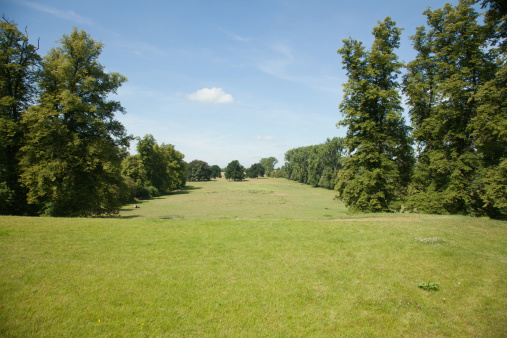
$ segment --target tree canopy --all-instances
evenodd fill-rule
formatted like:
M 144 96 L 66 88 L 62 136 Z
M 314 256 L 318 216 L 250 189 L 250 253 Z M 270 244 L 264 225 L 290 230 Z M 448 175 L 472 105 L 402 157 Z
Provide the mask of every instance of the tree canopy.
M 95 41 L 85 32 L 74 29 L 70 35 L 64 35 L 60 41 L 61 46 L 50 50 L 47 56 L 43 58 L 42 69 L 38 86 L 41 91 L 37 104 L 29 107 L 28 112 L 23 115 L 23 123 L 26 127 L 26 140 L 21 150 L 21 181 L 28 190 L 27 198 L 29 203 L 39 205 L 41 213 L 57 216 L 92 215 L 115 213 L 120 205 L 118 192 L 123 184 L 120 173 L 120 148 L 128 146 L 131 137 L 127 135 L 123 125 L 116 120 L 114 114 L 125 111 L 120 103 L 108 98 L 126 81 L 125 77 L 117 73 L 106 73 L 98 60 L 102 50 L 102 43 Z
M 238 160 L 234 160 L 228 164 L 226 169 L 225 172 L 225 178 L 229 180 L 243 180 L 245 177 L 245 168 L 240 164 Z
M 348 81 L 344 86 L 344 98 L 340 107 L 344 119 L 339 122 L 340 126 L 348 127 L 345 143 L 350 155 L 344 162 L 344 168 L 340 173 L 336 188 L 339 198 L 343 200 L 348 207 L 360 211 L 384 211 L 389 209 L 391 203 L 401 196 L 397 194 L 408 185 L 413 161 L 408 132 L 409 131 L 402 116 L 401 95 L 399 91 L 399 85 L 396 80 L 401 71 L 402 65 L 394 51 L 399 45 L 401 29 L 397 28 L 394 22 L 388 17 L 373 29 L 374 41 L 369 51 L 365 50 L 361 42 L 352 39 L 344 40 L 344 46 L 337 51 L 342 57 L 343 68 L 347 71 Z
M 21 123 L 24 114 L 29 105 L 33 103 L 37 93 L 36 81 L 41 59 L 37 52 L 38 48 L 29 43 L 28 36 L 19 31 L 17 24 L 3 17 L 0 21 L 0 200 L 4 202 L 0 204 L 0 213 L 20 215 L 32 213 L 33 209 L 28 206 L 26 200 L 26 190 L 20 182 L 21 169 L 19 165 L 18 153 L 24 141 L 24 129 Z

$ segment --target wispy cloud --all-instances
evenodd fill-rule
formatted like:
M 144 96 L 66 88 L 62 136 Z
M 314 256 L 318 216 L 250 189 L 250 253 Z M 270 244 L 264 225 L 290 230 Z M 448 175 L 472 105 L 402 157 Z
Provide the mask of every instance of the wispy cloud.
M 252 40 L 252 38 L 243 36 L 240 35 L 226 30 L 221 28 L 219 30 L 223 32 L 225 34 L 231 39 L 237 41 L 243 42 L 247 42 Z
M 196 101 L 212 103 L 220 103 L 218 104 L 227 103 L 233 103 L 234 99 L 231 94 L 225 93 L 223 88 L 205 88 L 198 90 L 195 92 L 187 95 L 188 100 Z
M 46 13 L 65 20 L 71 21 L 77 24 L 92 25 L 94 24 L 93 20 L 82 16 L 69 9 L 68 10 L 64 10 L 52 7 L 35 2 L 19 0 L 17 2 L 25 6 L 36 10 L 40 12 Z
M 275 138 L 272 136 L 257 136 L 257 140 L 264 141 L 273 141 Z

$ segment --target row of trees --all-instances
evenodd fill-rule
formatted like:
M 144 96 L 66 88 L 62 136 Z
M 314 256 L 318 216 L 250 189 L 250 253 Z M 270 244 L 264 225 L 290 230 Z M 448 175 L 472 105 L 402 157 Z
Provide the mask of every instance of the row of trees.
M 0 24 L 0 198 L 3 202 L 0 206 L 0 212 L 4 214 L 43 214 L 59 216 L 70 215 L 93 215 L 113 213 L 119 209 L 126 188 L 120 172 L 122 154 L 132 138 L 126 132 L 122 124 L 115 120 L 114 113 L 125 111 L 120 103 L 108 98 L 127 80 L 122 74 L 105 72 L 98 60 L 103 44 L 93 40 L 83 31 L 74 30 L 70 35 L 64 35 L 60 42 L 61 46 L 51 49 L 43 59 L 37 53 L 38 48 L 29 43 L 27 36 L 19 31 L 15 23 L 4 18 Z
M 210 167 L 207 162 L 199 160 L 194 160 L 187 165 L 187 171 L 186 173 L 188 181 L 208 181 L 212 179 L 219 178 L 221 177 L 221 168 L 217 165 L 213 165 Z
M 338 146 L 331 146 L 329 139 L 326 144 L 291 149 L 285 154 L 286 165 L 272 174 L 275 178 L 282 176 L 303 183 L 335 189 L 339 198 L 352 210 L 370 212 L 398 210 L 403 207 L 414 211 L 443 214 L 488 215 L 492 217 L 507 217 L 507 10 L 501 1 L 485 0 L 480 3 L 486 10 L 483 22 L 474 7 L 479 1 L 461 0 L 457 6 L 445 5 L 443 9 L 426 10 L 427 25 L 417 28 L 416 34 L 410 37 L 417 52 L 416 59 L 405 65 L 399 61 L 395 51 L 399 46 L 401 30 L 389 17 L 373 29 L 374 42 L 368 50 L 355 39 L 347 39 L 338 51 L 342 58 L 343 68 L 347 71 L 348 81 L 344 86 L 344 98 L 340 105 L 343 118 L 337 125 L 347 127 L 347 137 L 336 141 Z M 402 93 L 406 95 L 412 126 L 408 126 L 402 115 Z M 339 165 L 335 167 L 324 155 L 329 147 L 336 153 Z M 398 80 L 404 68 L 406 73 Z
M 285 153 L 285 166 L 277 171 L 283 171 L 283 176 L 287 178 L 301 183 L 308 184 L 317 187 L 322 187 L 330 189 L 334 189 L 338 172 L 342 169 L 346 149 L 344 139 L 336 137 L 332 139 L 327 139 L 325 143 L 317 145 L 296 148 L 290 150 Z M 279 173 L 275 173 L 271 176 L 275 177 L 280 176 Z
M 121 172 L 123 177 L 129 188 L 129 199 L 138 198 L 144 199 L 156 196 L 183 187 L 186 183 L 186 172 L 187 164 L 183 161 L 184 155 L 175 149 L 173 145 L 167 144 L 158 145 L 156 141 L 152 135 L 147 135 L 141 139 L 138 137 L 137 151 L 137 155 L 127 155 L 123 160 L 121 166 Z
M 370 49 L 366 51 L 361 42 L 352 39 L 344 40 L 344 46 L 338 50 L 349 79 L 344 86 L 345 95 L 340 107 L 344 118 L 337 124 L 348 128 L 345 144 L 349 155 L 343 162 L 344 168 L 339 174 L 336 189 L 340 198 L 352 209 L 363 211 L 380 211 L 396 209 L 403 203 L 409 209 L 424 212 L 446 214 L 488 215 L 494 217 L 507 217 L 507 98 L 506 7 L 500 1 L 488 0 L 482 1 L 482 7 L 487 9 L 483 22 L 474 7 L 477 1 L 461 0 L 457 6 L 445 5 L 443 9 L 426 10 L 427 25 L 418 28 L 415 35 L 410 37 L 417 52 L 417 57 L 406 65 L 406 72 L 401 82 L 397 80 L 404 66 L 398 59 L 395 50 L 399 45 L 401 31 L 389 17 L 373 29 L 374 41 Z M 412 132 L 407 126 L 402 116 L 401 92 L 407 96 Z M 416 154 L 413 153 L 412 142 L 416 145 Z
M 172 190 L 186 183 L 184 156 L 171 145 L 158 145 L 151 134 L 138 140 L 137 155 L 130 156 L 126 150 L 133 138 L 115 118 L 115 112 L 126 113 L 120 102 L 109 99 L 127 79 L 119 73 L 106 72 L 98 60 L 103 47 L 102 43 L 93 40 L 86 32 L 75 29 L 60 40 L 60 46 L 52 49 L 42 59 L 37 53 L 38 48 L 28 42 L 28 37 L 19 30 L 16 24 L 4 17 L 0 22 L 0 202 L 0 214 L 21 215 L 80 216 L 111 214 L 117 213 L 122 204 L 136 197 L 148 197 Z

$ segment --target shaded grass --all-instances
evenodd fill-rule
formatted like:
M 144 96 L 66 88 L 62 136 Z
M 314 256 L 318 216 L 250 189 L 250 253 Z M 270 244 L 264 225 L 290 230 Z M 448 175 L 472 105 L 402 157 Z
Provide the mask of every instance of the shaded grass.
M 144 218 L 122 219 L 84 219 L 0 217 L 0 336 L 339 336 L 506 336 L 506 223 L 484 219 L 416 215 L 402 218 L 339 220 L 200 220 Z M 440 282 L 440 292 L 428 292 L 416 287 L 420 281 Z M 437 237 L 439 241 L 420 241 Z

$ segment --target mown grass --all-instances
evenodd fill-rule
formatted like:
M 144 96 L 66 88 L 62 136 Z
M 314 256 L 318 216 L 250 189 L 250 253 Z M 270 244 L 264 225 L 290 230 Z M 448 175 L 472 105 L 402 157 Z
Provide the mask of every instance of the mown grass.
M 381 336 L 506 336 L 507 256 L 505 222 L 454 216 L 394 215 L 373 218 L 321 219 L 315 214 L 309 218 L 256 220 L 254 211 L 249 211 L 249 220 L 235 219 L 234 211 L 223 210 L 210 219 L 165 218 L 167 209 L 152 217 L 148 214 L 133 218 L 85 219 L 0 217 L 0 336 Z M 177 204 L 180 197 L 200 196 L 207 200 L 204 187 L 166 199 Z M 417 287 L 418 282 L 439 282 L 440 290 L 428 292 Z M 144 204 L 134 212 L 144 212 L 162 199 Z M 301 192 L 308 188 L 299 186 L 294 193 Z M 227 215 L 232 219 L 218 219 Z M 257 194 L 261 199 L 267 194 Z
M 207 219 L 329 219 L 349 217 L 344 205 L 334 200 L 335 192 L 327 189 L 315 188 L 284 179 L 261 178 L 236 182 L 222 179 L 205 182 L 189 182 L 187 186 L 180 191 L 142 203 L 136 203 L 140 208 L 136 209 L 134 204 L 125 207 L 121 212 L 121 216 L 128 217 Z

